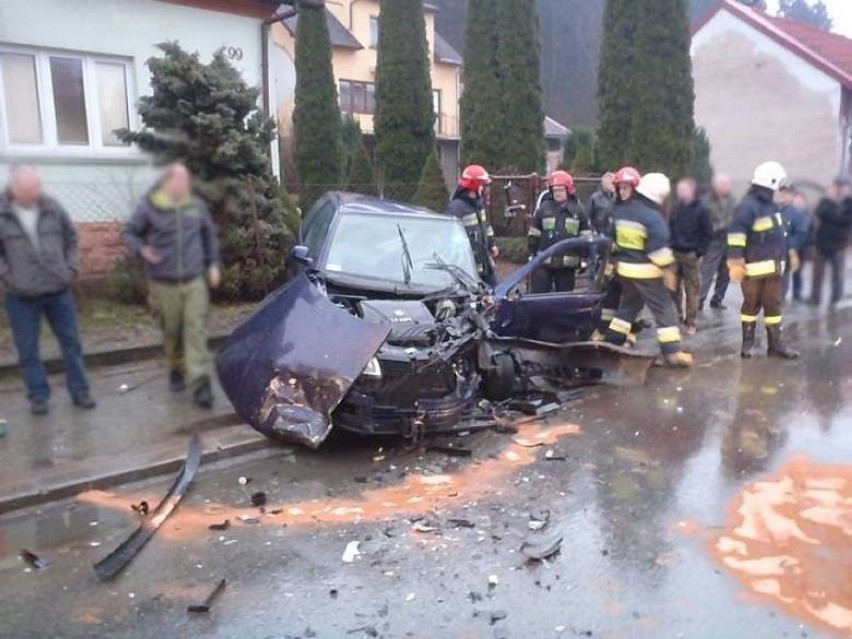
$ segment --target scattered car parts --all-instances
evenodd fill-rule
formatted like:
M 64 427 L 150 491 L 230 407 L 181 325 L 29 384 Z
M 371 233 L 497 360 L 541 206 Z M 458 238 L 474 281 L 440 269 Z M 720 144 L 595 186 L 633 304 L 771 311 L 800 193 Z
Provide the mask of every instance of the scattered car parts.
M 214 602 L 226 588 L 226 579 L 221 579 L 215 587 L 202 603 L 198 604 L 194 604 L 187 607 L 187 612 L 192 613 L 206 613 L 210 611 Z
M 154 535 L 159 528 L 176 508 L 188 490 L 198 470 L 200 464 L 202 448 L 201 441 L 198 435 L 193 435 L 189 443 L 188 453 L 183 466 L 167 493 L 153 511 L 150 517 L 145 518 L 134 532 L 119 546 L 111 553 L 94 565 L 95 572 L 103 580 L 109 580 L 114 578 L 131 563 L 134 558 Z

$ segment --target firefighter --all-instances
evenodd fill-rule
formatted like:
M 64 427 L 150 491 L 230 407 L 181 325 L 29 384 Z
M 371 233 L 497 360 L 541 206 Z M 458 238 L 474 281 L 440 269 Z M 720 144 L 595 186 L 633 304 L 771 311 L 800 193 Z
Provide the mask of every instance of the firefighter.
M 617 275 L 614 271 L 615 262 L 613 257 L 607 267 L 607 272 L 610 276 L 602 302 L 601 321 L 598 328 L 592 336 L 592 341 L 603 341 L 610 324 L 619 308 L 622 290 L 621 283 Z M 613 176 L 612 181 L 615 188 L 614 205 L 609 214 L 610 218 L 607 227 L 607 233 L 614 240 L 614 228 L 612 224 L 612 219 L 618 207 L 626 203 L 633 195 L 635 188 L 639 185 L 641 176 L 638 170 L 630 166 L 626 166 L 617 171 Z M 638 335 L 638 331 L 632 331 L 628 339 L 628 344 L 633 345 Z
M 778 162 L 765 162 L 755 169 L 750 189 L 736 210 L 728 234 L 728 265 L 731 281 L 741 284 L 744 299 L 741 314 L 743 339 L 741 354 L 742 358 L 750 358 L 754 355 L 756 326 L 759 313 L 763 310 L 768 340 L 768 356 L 792 360 L 799 354 L 785 345 L 782 336 L 782 319 L 783 287 L 782 278 L 787 257 L 787 243 L 783 220 L 779 207 L 774 201 L 775 192 L 781 187 L 787 175 L 784 169 Z
M 491 183 L 491 179 L 487 171 L 481 165 L 470 165 L 464 169 L 459 180 L 457 189 L 445 213 L 461 220 L 464 226 L 473 250 L 479 274 L 482 280 L 491 286 L 496 285 L 496 277 L 494 269 L 494 261 L 500 253 L 495 243 L 494 232 L 487 219 L 482 198 L 485 186 Z
M 622 285 L 622 293 L 620 306 L 607 331 L 606 341 L 618 345 L 625 344 L 632 330 L 632 325 L 646 304 L 654 317 L 664 362 L 671 367 L 687 367 L 692 365 L 692 356 L 682 351 L 678 317 L 670 292 L 676 283 L 673 254 L 668 245 L 669 229 L 660 210 L 671 191 L 670 181 L 664 174 L 650 173 L 643 176 L 635 189 L 629 182 L 619 183 L 619 193 L 624 203 L 614 210 L 615 239 L 618 253 L 617 269 Z
M 562 240 L 590 234 L 590 222 L 585 210 L 577 198 L 574 180 L 570 173 L 560 170 L 552 173 L 548 179 L 549 197 L 545 198 L 535 213 L 528 235 L 529 253 L 533 256 Z M 566 292 L 575 290 L 576 271 L 580 264 L 579 255 L 572 255 L 553 255 L 546 259 L 543 265 L 533 273 L 531 289 L 531 293 Z

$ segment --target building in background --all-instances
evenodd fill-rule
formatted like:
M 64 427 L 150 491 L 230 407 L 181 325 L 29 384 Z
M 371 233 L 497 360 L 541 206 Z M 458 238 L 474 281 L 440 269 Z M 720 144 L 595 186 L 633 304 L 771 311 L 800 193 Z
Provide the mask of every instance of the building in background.
M 378 32 L 380 8 L 379 0 L 337 0 L 327 3 L 327 19 L 333 51 L 333 68 L 338 90 L 341 112 L 358 120 L 370 148 L 374 134 L 373 117 L 375 109 L 375 96 Z M 458 175 L 460 134 L 459 119 L 459 99 L 461 88 L 461 57 L 435 30 L 435 8 L 426 3 L 426 32 L 430 56 L 434 106 L 436 117 L 435 127 L 440 158 L 445 177 L 450 182 L 454 183 Z M 297 18 L 291 18 L 273 27 L 274 56 L 283 53 L 287 60 L 273 63 L 282 67 L 293 66 Z M 285 147 L 292 135 L 295 77 L 291 84 L 282 84 L 277 91 L 280 134 Z
M 274 14 L 279 4 L 274 0 L 79 0 L 31 0 L 0 3 L 0 179 L 5 182 L 8 166 L 17 163 L 35 164 L 43 173 L 46 190 L 61 200 L 81 229 L 84 269 L 89 275 L 106 273 L 122 250 L 117 231 L 154 175 L 148 155 L 117 140 L 113 130 L 141 126 L 135 106 L 140 96 L 150 93 L 150 78 L 145 61 L 158 53 L 157 43 L 176 40 L 185 49 L 198 52 L 205 61 L 221 47 L 249 85 L 267 88 L 279 84 L 263 59 L 265 32 L 264 19 Z
M 695 114 L 696 124 L 706 130 L 711 144 L 711 161 L 715 169 L 731 175 L 739 193 L 745 189 L 754 166 L 768 159 L 781 161 L 793 181 L 825 186 L 837 174 L 850 174 L 850 151 L 852 147 L 852 40 L 794 21 L 770 16 L 733 0 L 721 0 L 694 26 L 691 50 L 696 93 Z

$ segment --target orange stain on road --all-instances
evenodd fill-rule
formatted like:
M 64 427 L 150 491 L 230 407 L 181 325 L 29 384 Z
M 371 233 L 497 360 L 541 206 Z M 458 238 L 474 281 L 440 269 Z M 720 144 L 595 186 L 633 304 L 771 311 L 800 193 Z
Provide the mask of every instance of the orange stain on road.
M 764 601 L 771 601 L 793 616 L 845 637 L 852 637 L 852 466 L 821 466 L 799 456 L 784 466 L 778 475 L 746 486 L 731 505 L 731 523 L 723 532 L 712 539 L 710 546 L 715 557 L 753 593 Z
M 261 516 L 259 524 L 298 526 L 351 523 L 389 519 L 403 515 L 426 514 L 440 508 L 460 508 L 463 503 L 491 496 L 506 487 L 505 482 L 519 470 L 534 463 L 543 449 L 519 446 L 507 439 L 507 445 L 490 458 L 468 464 L 456 474 L 434 475 L 410 473 L 399 484 L 365 491 L 358 496 L 320 499 L 298 502 L 267 504 L 265 511 L 282 510 L 282 514 Z M 240 515 L 256 517 L 259 510 L 219 504 L 194 505 L 182 504 L 159 534 L 172 539 L 194 539 L 211 524 L 230 518 L 232 525 L 243 525 L 237 520 Z M 580 433 L 580 427 L 571 423 L 547 426 L 531 423 L 520 426 L 518 436 L 547 446 L 555 443 L 559 438 Z M 101 491 L 89 491 L 79 495 L 78 500 L 103 507 L 125 510 L 135 498 L 151 499 L 150 495 L 118 495 Z

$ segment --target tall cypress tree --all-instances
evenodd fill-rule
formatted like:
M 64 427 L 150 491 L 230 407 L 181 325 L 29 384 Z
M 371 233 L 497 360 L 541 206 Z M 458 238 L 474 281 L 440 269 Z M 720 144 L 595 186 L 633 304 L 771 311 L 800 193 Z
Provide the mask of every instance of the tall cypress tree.
M 689 27 L 687 0 L 645 0 L 642 4 L 643 10 L 638 20 L 635 44 L 638 66 L 633 93 L 635 98 L 631 136 L 632 153 L 637 163 L 649 170 L 661 170 L 674 179 L 687 175 L 691 167 L 693 154 L 692 137 L 695 130 L 694 113 L 695 96 L 689 47 L 691 39 Z
M 296 35 L 295 62 L 297 77 L 295 93 L 295 108 L 293 116 L 295 161 L 300 183 L 300 206 L 305 213 L 325 191 L 338 188 L 342 177 L 343 146 L 341 117 L 333 72 L 331 44 L 324 9 L 312 9 L 304 7 L 299 13 Z
M 461 133 L 461 155 L 463 164 L 480 164 L 492 171 L 497 171 L 502 163 L 503 151 L 501 131 L 501 87 L 497 54 L 500 25 L 495 18 L 498 14 L 498 0 L 470 0 L 465 33 L 465 63 L 462 71 L 464 88 L 460 103 Z
M 372 196 L 377 196 L 377 191 L 374 170 L 362 138 L 358 143 L 356 151 L 352 159 L 347 185 L 347 191 Z
M 634 0 L 606 0 L 603 20 L 603 35 L 598 77 L 599 125 L 599 151 L 601 160 L 611 171 L 631 161 L 630 139 L 632 122 L 634 75 L 638 72 L 636 55 L 633 47 L 637 22 L 641 9 Z
M 376 158 L 386 197 L 409 201 L 417 189 L 421 171 L 427 157 L 435 149 L 434 112 L 428 48 L 423 0 L 382 0 L 378 42 L 375 130 L 377 144 Z
M 495 168 L 510 168 L 524 172 L 541 171 L 544 167 L 545 150 L 543 124 L 544 117 L 542 93 L 540 79 L 540 46 L 539 17 L 536 0 L 499 0 L 497 20 L 499 31 L 497 43 L 497 59 L 500 87 L 500 99 L 491 107 L 498 109 L 501 121 L 499 129 L 491 133 L 502 140 L 502 162 Z
M 636 164 L 641 170 L 661 170 L 676 179 L 689 171 L 692 160 L 692 137 L 694 130 L 694 92 L 689 51 L 690 41 L 687 0 L 646 0 L 641 3 L 630 0 L 607 0 L 604 18 L 604 36 L 599 73 L 600 128 L 599 133 L 601 158 L 608 167 L 615 168 L 624 164 Z

